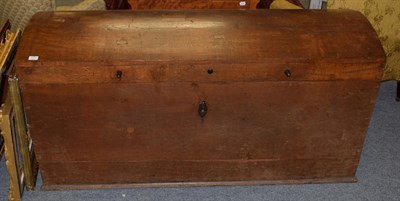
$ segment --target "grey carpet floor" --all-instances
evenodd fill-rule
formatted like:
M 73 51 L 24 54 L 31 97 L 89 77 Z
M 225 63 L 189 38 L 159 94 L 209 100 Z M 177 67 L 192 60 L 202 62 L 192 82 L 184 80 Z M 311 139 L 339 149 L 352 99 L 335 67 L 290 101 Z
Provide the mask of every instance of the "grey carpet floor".
M 23 199 L 25 201 L 69 201 L 73 200 L 98 201 L 115 201 L 138 200 L 142 201 L 155 200 L 169 200 L 173 201 L 188 200 L 194 201 L 201 200 L 258 201 L 262 200 L 285 201 L 291 200 L 296 201 L 315 201 L 319 200 L 352 201 L 400 201 L 400 103 L 395 102 L 394 98 L 396 87 L 396 82 L 390 81 L 382 83 L 378 98 L 370 125 L 357 174 L 359 183 L 340 184 L 277 185 L 251 186 L 217 187 L 197 187 L 175 188 L 154 188 L 124 189 L 65 191 L 42 191 L 38 188 L 37 190 L 30 192 L 25 192 Z M 0 163 L 0 200 L 6 200 L 8 178 L 7 178 L 3 159 Z M 42 184 L 39 176 L 38 187 Z

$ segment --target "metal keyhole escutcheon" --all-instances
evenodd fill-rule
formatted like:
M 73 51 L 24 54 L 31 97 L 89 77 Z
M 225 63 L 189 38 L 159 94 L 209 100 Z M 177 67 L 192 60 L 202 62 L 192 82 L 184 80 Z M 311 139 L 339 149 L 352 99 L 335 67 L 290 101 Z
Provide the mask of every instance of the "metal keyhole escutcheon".
M 204 118 L 206 116 L 208 108 L 207 103 L 206 101 L 203 101 L 199 104 L 198 113 L 201 118 Z

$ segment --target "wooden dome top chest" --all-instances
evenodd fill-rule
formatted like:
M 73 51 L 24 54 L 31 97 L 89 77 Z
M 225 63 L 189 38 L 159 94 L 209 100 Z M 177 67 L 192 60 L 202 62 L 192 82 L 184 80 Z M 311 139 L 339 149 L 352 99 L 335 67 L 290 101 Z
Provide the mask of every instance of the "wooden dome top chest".
M 22 37 L 15 61 L 16 75 L 19 80 L 30 131 L 40 167 L 45 189 L 135 186 L 248 184 L 353 181 L 379 84 L 385 57 L 382 47 L 372 27 L 361 14 L 353 11 L 213 10 L 172 10 L 161 11 L 44 12 L 36 14 L 31 20 Z

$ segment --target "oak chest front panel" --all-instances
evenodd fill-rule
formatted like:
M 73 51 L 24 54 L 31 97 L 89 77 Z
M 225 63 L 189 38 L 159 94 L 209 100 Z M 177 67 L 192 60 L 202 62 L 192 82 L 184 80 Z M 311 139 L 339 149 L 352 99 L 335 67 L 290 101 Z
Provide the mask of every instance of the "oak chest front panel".
M 33 17 L 23 36 L 15 63 L 16 73 L 20 80 L 25 108 L 44 183 L 46 189 L 159 185 L 201 185 L 354 181 L 357 167 L 380 79 L 384 55 L 376 34 L 362 14 L 350 11 L 233 11 L 193 10 L 187 11 L 87 12 L 57 12 L 39 13 Z M 32 55 L 39 56 L 38 60 L 30 62 L 27 58 Z

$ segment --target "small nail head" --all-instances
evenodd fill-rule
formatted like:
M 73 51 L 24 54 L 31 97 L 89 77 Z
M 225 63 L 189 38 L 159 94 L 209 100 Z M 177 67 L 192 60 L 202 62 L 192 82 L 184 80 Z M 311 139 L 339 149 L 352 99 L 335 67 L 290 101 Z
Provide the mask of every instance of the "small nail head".
M 122 74 L 123 74 L 121 70 L 119 70 L 116 72 L 116 76 L 119 80 L 120 79 L 122 78 Z
M 287 77 L 291 77 L 291 70 L 290 69 L 286 69 L 284 72 L 284 73 Z

